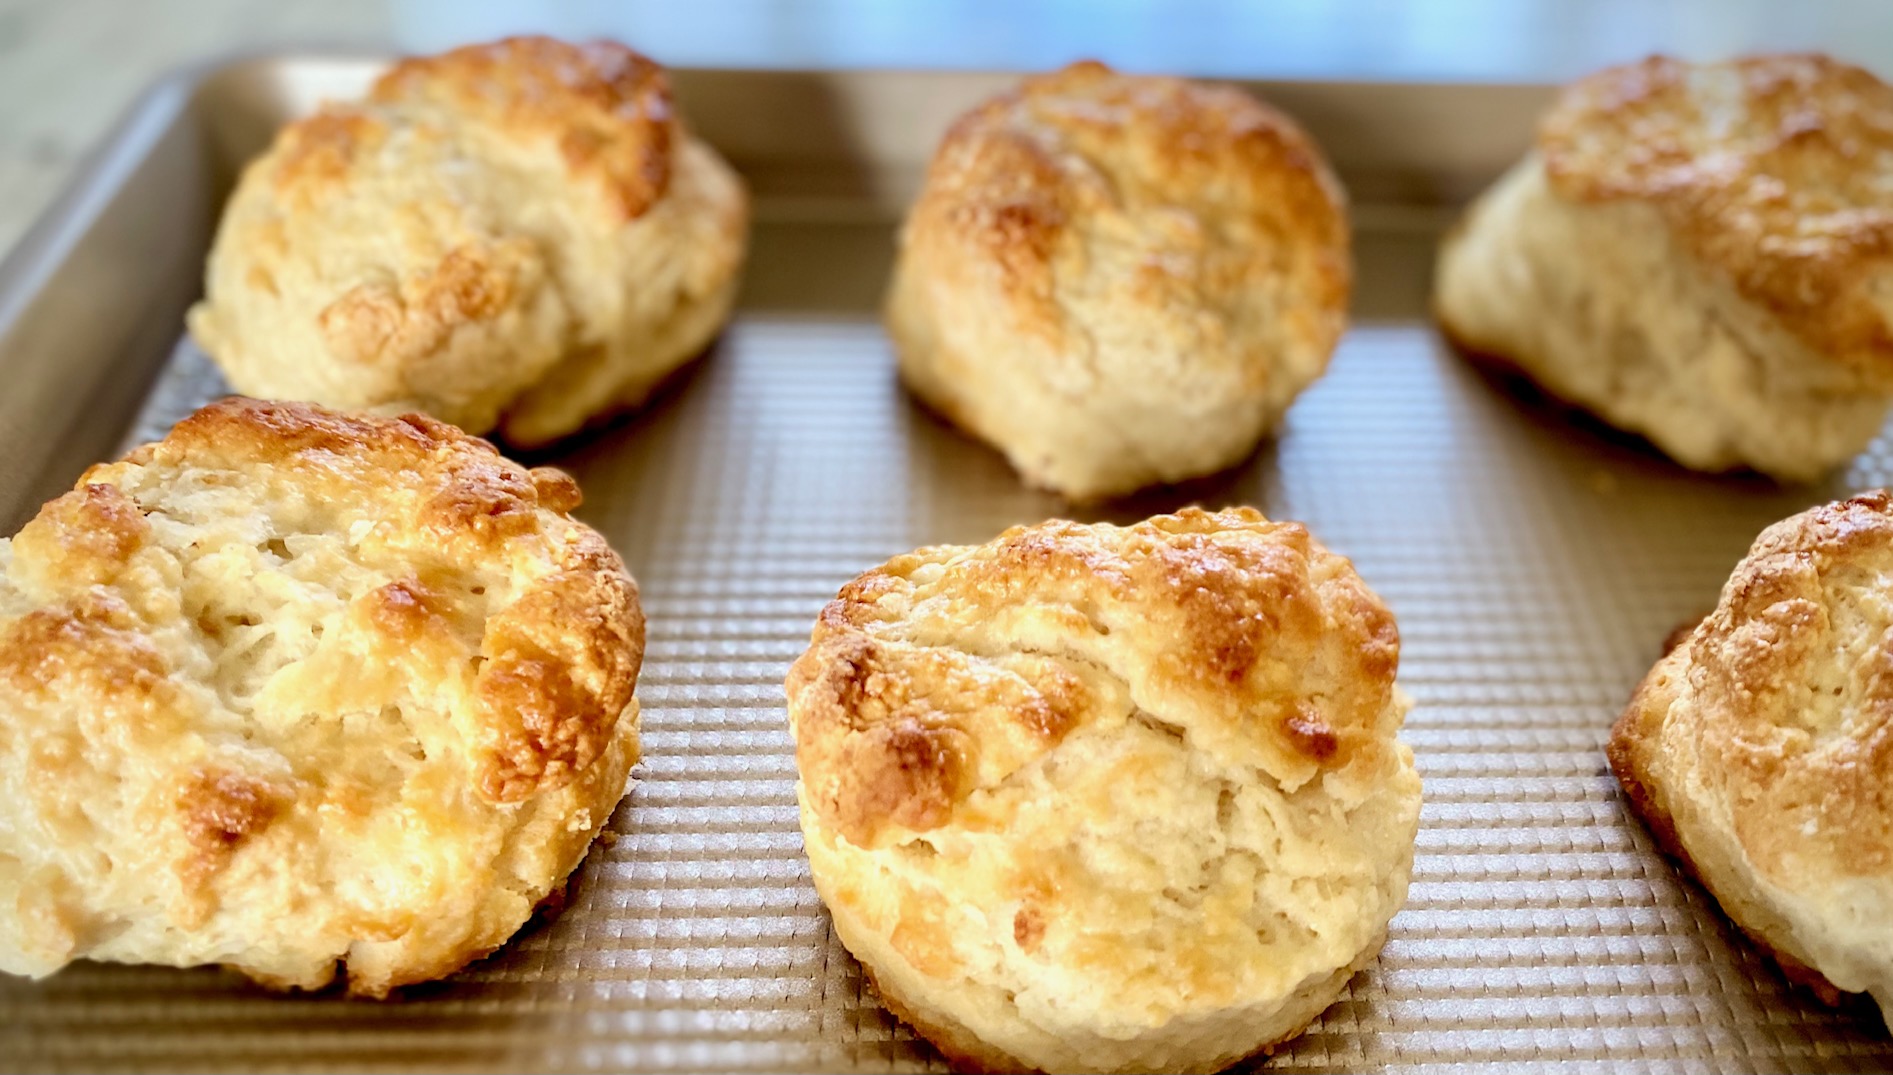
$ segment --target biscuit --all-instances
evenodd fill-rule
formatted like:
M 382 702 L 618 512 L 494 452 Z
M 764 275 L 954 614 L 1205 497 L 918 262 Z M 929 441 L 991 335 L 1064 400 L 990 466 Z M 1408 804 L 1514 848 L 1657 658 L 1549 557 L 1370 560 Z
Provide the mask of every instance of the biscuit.
M 1463 348 L 1517 368 L 1548 391 L 1650 441 L 1681 464 L 1706 472 L 1748 468 L 1788 481 L 1813 479 L 1856 454 L 1881 429 L 1893 391 L 1893 342 L 1884 292 L 1893 285 L 1893 90 L 1861 69 L 1818 56 L 1777 55 L 1700 66 L 1662 57 L 1599 72 L 1568 87 L 1540 124 L 1533 150 L 1470 208 L 1440 252 L 1434 304 L 1443 331 Z
M 730 313 L 746 243 L 747 197 L 741 182 L 716 153 L 684 128 L 662 67 L 626 47 L 605 41 L 577 45 L 528 36 L 400 61 L 357 103 L 333 103 L 282 130 L 266 153 L 247 167 L 225 210 L 208 266 L 205 299 L 189 313 L 190 331 L 240 393 L 391 413 L 419 410 L 478 434 L 494 429 L 516 446 L 539 446 L 573 432 L 593 418 L 642 403 L 665 377 L 706 346 Z
M 905 381 L 921 400 L 960 427 L 999 448 L 1027 481 L 1083 502 L 1207 474 L 1239 463 L 1278 422 L 1294 397 L 1323 372 L 1343 329 L 1352 275 L 1343 193 L 1314 144 L 1292 121 L 1237 89 L 1164 78 L 1119 75 L 1098 63 L 1081 63 L 1023 84 L 960 118 L 943 139 L 904 228 L 885 315 Z
M 1395 738 L 1409 704 L 1395 685 L 1399 641 L 1394 619 L 1345 560 L 1324 550 L 1301 525 L 1272 523 L 1253 510 L 1186 511 L 1124 528 L 1057 521 L 1011 529 L 983 547 L 924 547 L 855 578 L 823 612 L 785 683 L 796 752 L 801 823 L 815 883 L 843 943 L 859 958 L 889 1007 L 965 1068 L 1061 1071 L 1214 1071 L 1298 1034 L 1379 951 L 1390 919 L 1406 899 L 1421 793 L 1410 750 Z
M 0 548 L 0 971 L 42 977 L 77 959 L 178 965 L 223 964 L 272 987 L 320 988 L 346 963 L 349 991 L 368 996 L 447 974 L 504 943 L 567 878 L 622 796 L 638 752 L 636 686 L 645 631 L 634 582 L 600 536 L 567 515 L 580 498 L 569 476 L 509 463 L 487 445 L 428 417 L 356 418 L 301 404 L 230 400 L 210 405 L 118 462 L 94 467 Z
M 1805 511 L 1765 530 L 1723 588 L 1719 606 L 1653 668 L 1614 727 L 1607 755 L 1630 803 L 1664 848 L 1710 891 L 1730 918 L 1799 981 L 1833 1003 L 1841 992 L 1868 992 L 1893 1016 L 1893 819 L 1893 582 L 1893 494 L 1877 491 Z

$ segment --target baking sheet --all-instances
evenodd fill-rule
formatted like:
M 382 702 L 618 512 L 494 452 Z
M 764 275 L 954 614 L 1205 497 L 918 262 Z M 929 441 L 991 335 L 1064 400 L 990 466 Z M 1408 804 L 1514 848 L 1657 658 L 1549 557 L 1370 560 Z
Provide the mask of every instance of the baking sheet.
M 873 311 L 898 209 L 943 118 L 1000 82 L 996 75 L 683 73 L 691 116 L 750 175 L 759 193 L 754 260 L 738 320 L 706 359 L 644 414 L 542 459 L 571 469 L 587 494 L 580 515 L 608 535 L 640 579 L 650 630 L 643 679 L 644 753 L 635 788 L 582 868 L 567 909 L 461 974 L 386 1003 L 269 994 L 218 971 L 79 964 L 42 983 L 0 978 L 0 1067 L 9 1070 L 944 1070 L 940 1058 L 882 1010 L 828 927 L 801 854 L 780 682 L 822 604 L 855 572 L 920 543 L 985 541 L 1007 525 L 1063 514 L 1125 522 L 1188 502 L 1252 505 L 1303 522 L 1354 562 L 1398 615 L 1404 641 L 1401 680 L 1418 702 L 1405 730 L 1426 783 L 1412 893 L 1381 958 L 1268 1069 L 1837 1071 L 1893 1069 L 1893 1046 L 1870 1003 L 1831 1011 L 1785 983 L 1663 859 L 1623 809 L 1601 753 L 1610 722 L 1673 626 L 1708 609 L 1729 569 L 1761 527 L 1806 505 L 1893 479 L 1893 451 L 1884 439 L 1827 486 L 1784 491 L 1757 481 L 1695 477 L 1489 382 L 1444 350 L 1424 321 L 1425 271 L 1443 209 L 1522 144 L 1543 90 L 1511 87 L 1264 86 L 1327 143 L 1357 197 L 1361 283 L 1356 320 L 1329 373 L 1294 406 L 1281 437 L 1240 468 L 1187 489 L 1084 512 L 1020 487 L 1000 457 L 941 426 L 901 395 Z M 102 157 L 75 192 L 102 191 L 0 272 L 0 513 L 37 489 L 64 487 L 83 466 L 219 391 L 203 356 L 176 344 L 181 298 L 152 277 L 195 277 L 209 213 L 181 210 L 140 241 L 168 257 L 84 292 L 127 313 L 124 326 L 76 326 L 60 361 L 34 365 L 75 256 L 107 261 L 116 225 L 216 200 L 221 183 L 285 113 L 361 82 L 372 63 L 279 59 L 202 71 L 127 126 L 145 153 Z M 783 140 L 779 125 L 796 115 L 819 136 Z

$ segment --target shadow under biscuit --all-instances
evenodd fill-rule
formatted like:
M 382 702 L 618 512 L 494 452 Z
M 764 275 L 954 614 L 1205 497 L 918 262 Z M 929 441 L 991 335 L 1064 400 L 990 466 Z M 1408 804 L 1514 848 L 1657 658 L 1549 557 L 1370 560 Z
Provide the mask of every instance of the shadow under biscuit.
M 984 527 L 948 527 L 954 536 L 939 538 L 941 542 L 974 543 L 989 540 L 1007 526 L 1060 518 L 1086 523 L 1129 525 L 1193 505 L 1212 510 L 1237 506 L 1252 506 L 1273 518 L 1265 491 L 1276 486 L 1278 428 L 1244 459 L 1224 469 L 1175 483 L 1152 485 L 1124 495 L 1080 502 L 1029 484 L 997 448 L 902 387 L 896 388 L 901 397 L 902 426 L 917 482 L 926 487 L 923 493 L 934 501 L 935 515 L 950 519 L 974 516 L 986 521 Z
M 1617 427 L 1582 405 L 1560 397 L 1544 387 L 1510 357 L 1474 347 L 1457 338 L 1447 327 L 1435 322 L 1443 344 L 1489 390 L 1508 399 L 1523 414 L 1532 419 L 1541 435 L 1557 437 L 1568 447 L 1594 454 L 1600 460 L 1634 467 L 1666 476 L 1682 476 L 1722 484 L 1728 487 L 1766 493 L 1778 492 L 1787 486 L 1749 468 L 1740 468 L 1719 472 L 1698 471 L 1678 463 L 1645 436 Z
M 600 449 L 609 450 L 618 443 L 617 435 L 636 425 L 658 421 L 678 406 L 693 384 L 700 380 L 706 367 L 725 349 L 727 326 L 705 348 L 665 375 L 641 403 L 625 406 L 614 406 L 588 418 L 578 430 L 544 445 L 521 447 L 509 443 L 498 429 L 486 435 L 505 455 L 527 466 L 560 465 L 563 458 L 588 454 Z
M 1743 972 L 1745 988 L 1739 992 L 1716 988 L 1723 1003 L 1753 1005 L 1757 1016 L 1783 1005 L 1797 1005 L 1806 1015 L 1822 1023 L 1821 1032 L 1867 1048 L 1878 1047 L 1888 1030 L 1883 1012 L 1870 994 L 1837 991 L 1824 977 L 1772 948 L 1731 921 L 1714 895 L 1700 881 L 1693 861 L 1677 841 L 1656 831 L 1636 795 L 1620 784 L 1616 794 L 1636 849 L 1655 862 L 1696 918 L 1696 928 L 1678 941 L 1724 946 L 1730 963 Z M 1664 882 L 1651 879 L 1659 894 Z
M 1147 487 L 1125 496 L 1072 507 L 1072 518 L 1085 522 L 1107 522 L 1127 526 L 1155 515 L 1171 513 L 1193 505 L 1209 510 L 1241 506 L 1254 507 L 1270 518 L 1279 520 L 1268 491 L 1275 483 L 1271 480 L 1277 468 L 1278 443 L 1274 434 L 1261 441 L 1243 460 L 1222 470 L 1174 483 Z

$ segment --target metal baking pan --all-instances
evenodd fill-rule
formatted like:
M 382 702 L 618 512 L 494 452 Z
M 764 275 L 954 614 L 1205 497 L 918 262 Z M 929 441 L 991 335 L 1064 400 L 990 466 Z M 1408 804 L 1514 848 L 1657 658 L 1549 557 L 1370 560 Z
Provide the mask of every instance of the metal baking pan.
M 1702 478 L 1505 392 L 1443 349 L 1424 314 L 1431 251 L 1453 208 L 1521 152 L 1544 87 L 1263 83 L 1251 88 L 1300 118 L 1327 150 L 1353 194 L 1360 270 L 1355 322 L 1328 375 L 1296 404 L 1279 439 L 1237 470 L 1187 489 L 1083 512 L 1021 487 L 1000 457 L 935 423 L 900 392 L 876 314 L 895 222 L 948 118 L 1011 79 L 990 73 L 678 71 L 676 84 L 693 124 L 746 174 L 757 198 L 753 255 L 737 320 L 702 364 L 646 411 L 550 456 L 581 480 L 585 518 L 608 535 L 641 580 L 651 631 L 642 683 L 645 758 L 634 790 L 583 867 L 565 911 L 459 975 L 384 1003 L 263 992 L 219 971 L 80 964 L 44 982 L 0 979 L 0 1068 L 398 1070 L 943 1069 L 940 1058 L 882 1010 L 830 930 L 800 851 L 780 681 L 823 602 L 856 571 L 921 543 L 983 541 L 1008 525 L 1060 514 L 1125 521 L 1190 501 L 1249 504 L 1300 521 L 1354 561 L 1400 617 L 1404 682 L 1418 704 L 1406 727 L 1427 786 L 1412 892 L 1381 957 L 1318 1022 L 1267 1065 L 1273 1070 L 1497 1068 L 1808 1071 L 1893 1069 L 1893 1044 L 1870 1003 L 1831 1011 L 1782 980 L 1628 819 L 1601 753 L 1609 724 L 1673 626 L 1711 606 L 1729 569 L 1761 527 L 1806 505 L 1893 478 L 1884 439 L 1825 487 L 1783 490 L 1755 481 Z M 326 96 L 358 93 L 378 61 L 281 55 L 211 66 L 170 79 L 148 94 L 0 271 L 0 523 L 10 532 L 82 470 L 222 390 L 180 331 L 234 169 L 282 122 Z

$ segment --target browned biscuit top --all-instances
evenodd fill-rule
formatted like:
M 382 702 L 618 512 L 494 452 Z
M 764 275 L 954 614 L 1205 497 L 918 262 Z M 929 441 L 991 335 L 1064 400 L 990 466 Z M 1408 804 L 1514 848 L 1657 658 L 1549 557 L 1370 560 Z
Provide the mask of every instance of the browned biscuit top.
M 353 176 L 369 174 L 360 162 L 375 160 L 392 137 L 448 140 L 493 139 L 493 152 L 551 144 L 569 179 L 595 188 L 613 224 L 635 221 L 667 194 L 680 136 L 667 73 L 657 62 L 615 42 L 569 43 L 546 37 L 515 37 L 492 43 L 466 46 L 437 56 L 406 57 L 381 76 L 361 103 L 330 103 L 310 116 L 287 125 L 279 134 L 270 174 L 277 193 L 292 205 L 299 198 L 328 196 Z
M 179 514 L 192 486 L 243 488 L 243 502 L 293 528 L 350 536 L 353 557 L 371 562 L 401 562 L 401 577 L 373 591 L 357 611 L 381 658 L 422 662 L 464 648 L 478 671 L 470 678 L 478 793 L 495 802 L 513 802 L 560 786 L 598 757 L 629 701 L 642 655 L 642 619 L 633 582 L 601 537 L 565 516 L 580 500 L 571 477 L 550 468 L 529 470 L 501 457 L 490 445 L 424 415 L 387 419 L 351 416 L 308 405 L 232 398 L 210 405 L 180 423 L 164 440 L 137 448 L 121 462 L 92 467 L 73 491 L 49 503 L 14 541 L 15 571 L 41 589 L 42 607 L 14 620 L 0 636 L 0 680 L 17 693 L 92 691 L 99 706 L 141 704 L 166 691 L 148 642 L 132 629 L 131 611 L 162 599 L 143 577 L 122 577 L 151 534 L 150 514 Z M 464 639 L 499 593 L 503 584 L 509 602 L 484 620 L 483 633 Z
M 204 408 L 118 462 L 95 466 L 0 548 L 0 820 L 16 869 L 0 872 L 0 970 L 44 976 L 77 958 L 184 965 L 224 963 L 270 985 L 318 988 L 347 963 L 350 991 L 370 995 L 447 974 L 505 941 L 572 868 L 621 797 L 638 749 L 635 688 L 645 637 L 635 584 L 601 536 L 569 515 L 580 495 L 568 475 L 508 462 L 489 445 L 433 418 L 356 416 L 308 405 L 230 398 Z
M 1537 142 L 1553 191 L 1575 202 L 1634 200 L 1656 205 L 1684 245 L 1715 273 L 1725 275 L 1741 296 L 1776 314 L 1785 326 L 1818 351 L 1893 383 L 1893 339 L 1881 294 L 1893 252 L 1893 89 L 1863 69 L 1818 54 L 1753 56 L 1719 64 L 1695 65 L 1660 56 L 1598 72 L 1567 87 L 1540 126 Z
M 1301 302 L 1284 305 L 1285 333 L 1323 348 L 1331 346 L 1351 283 L 1343 193 L 1310 139 L 1290 119 L 1238 89 L 1171 78 L 1120 74 L 1097 62 L 1083 62 L 1024 82 L 965 115 L 951 128 L 938 150 L 908 226 L 911 235 L 981 253 L 999 268 L 1001 284 L 1027 331 L 1055 334 L 1084 328 L 1067 325 L 1058 293 L 1107 260 L 1114 249 L 1143 251 L 1131 287 L 1116 298 L 1159 308 L 1237 302 L 1258 277 L 1290 279 Z
M 572 175 L 596 183 L 607 192 L 624 220 L 635 219 L 665 195 L 671 174 L 673 149 L 677 136 L 669 79 L 661 65 L 624 45 L 603 40 L 575 44 L 537 35 L 460 48 L 440 55 L 403 59 L 377 81 L 368 100 L 398 106 L 429 106 L 523 142 L 553 139 Z
M 790 672 L 788 683 L 800 769 L 815 812 L 857 846 L 870 847 L 949 823 L 981 824 L 958 813 L 970 797 L 1038 759 L 1084 723 L 1115 716 L 1125 704 L 1187 724 L 1190 737 L 1231 763 L 1256 765 L 1287 789 L 1327 773 L 1380 771 L 1384 751 L 1398 749 L 1385 728 L 1398 656 L 1398 635 L 1391 615 L 1342 558 L 1323 550 L 1299 524 L 1270 522 L 1249 508 L 1212 512 L 1190 509 L 1121 529 L 1057 521 L 1017 528 L 978 548 L 935 547 L 900 556 L 856 579 L 821 613 L 810 648 Z M 1072 638 L 1110 646 L 1118 681 L 1091 662 Z

